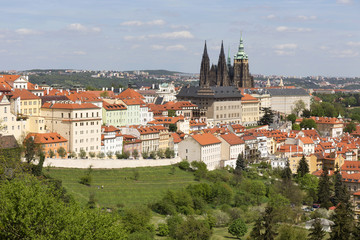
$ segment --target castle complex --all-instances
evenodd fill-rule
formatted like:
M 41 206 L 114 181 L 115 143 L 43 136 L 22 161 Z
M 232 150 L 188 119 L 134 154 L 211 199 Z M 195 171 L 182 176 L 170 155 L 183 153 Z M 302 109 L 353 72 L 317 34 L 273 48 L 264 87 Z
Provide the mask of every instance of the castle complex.
M 211 86 L 232 86 L 244 88 L 254 88 L 254 81 L 249 71 L 248 56 L 244 51 L 244 47 L 242 38 L 241 38 L 237 54 L 234 57 L 234 63 L 232 67 L 231 63 L 231 59 L 229 55 L 227 61 L 224 52 L 223 42 L 221 45 L 221 49 L 219 57 L 218 64 L 210 66 L 210 60 L 207 51 L 207 46 L 205 41 L 204 51 L 201 64 L 200 73 L 200 88 L 207 88 Z

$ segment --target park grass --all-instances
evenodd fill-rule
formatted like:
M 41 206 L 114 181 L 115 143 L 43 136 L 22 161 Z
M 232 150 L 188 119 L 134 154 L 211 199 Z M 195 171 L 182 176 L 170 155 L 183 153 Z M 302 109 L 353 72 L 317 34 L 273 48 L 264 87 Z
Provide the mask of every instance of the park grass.
M 79 179 L 87 173 L 88 169 L 49 168 L 47 172 L 51 177 L 62 181 L 63 186 L 81 205 L 85 205 L 89 199 L 90 193 L 94 193 L 96 201 L 99 207 L 104 208 L 126 207 L 133 206 L 142 205 L 155 202 L 161 199 L 168 190 L 175 190 L 183 188 L 192 183 L 199 183 L 194 180 L 194 176 L 192 172 L 183 171 L 177 168 L 174 172 L 172 165 L 162 167 L 149 167 L 117 169 L 92 169 L 91 175 L 92 177 L 92 183 L 90 187 L 79 183 Z M 138 172 L 139 179 L 135 180 L 135 172 Z

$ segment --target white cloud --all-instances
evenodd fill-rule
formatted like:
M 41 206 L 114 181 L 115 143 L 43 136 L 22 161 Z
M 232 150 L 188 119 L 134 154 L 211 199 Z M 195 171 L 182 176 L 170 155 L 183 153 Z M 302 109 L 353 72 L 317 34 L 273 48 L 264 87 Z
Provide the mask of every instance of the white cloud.
M 288 44 L 283 44 L 277 45 L 273 48 L 281 50 L 288 49 L 295 49 L 299 46 L 297 44 L 291 43 L 286 43 Z
M 333 53 L 333 57 L 346 58 L 359 56 L 359 52 L 358 52 L 348 49 L 349 50 L 335 51 Z
M 277 50 L 275 50 L 275 53 L 279 56 L 292 56 L 296 53 L 293 51 L 278 50 Z
M 267 19 L 273 19 L 277 17 L 273 14 L 271 14 L 265 17 Z
M 327 46 L 322 45 L 321 47 L 320 45 L 320 49 L 323 50 L 328 50 L 330 48 Z
M 336 2 L 340 4 L 349 4 L 353 3 L 353 0 L 337 0 Z
M 360 46 L 360 42 L 353 42 L 351 41 L 346 44 L 349 46 L 353 46 L 357 47 Z
M 167 46 L 166 49 L 168 51 L 177 51 L 186 50 L 185 46 L 180 44 L 175 45 Z
M 83 51 L 73 51 L 73 54 L 78 55 L 86 55 L 87 53 Z
M 309 28 L 297 28 L 282 26 L 280 26 L 276 28 L 276 31 L 281 32 L 309 32 L 312 30 Z
M 131 49 L 136 49 L 142 46 L 138 44 L 135 44 L 131 46 Z
M 101 31 L 101 28 L 97 27 L 88 27 L 83 25 L 79 23 L 71 23 L 73 24 L 69 24 L 67 27 L 68 30 L 73 31 L 85 33 L 97 33 Z
M 120 25 L 123 26 L 142 26 L 146 25 L 151 26 L 160 26 L 165 24 L 165 21 L 160 19 L 156 20 L 154 20 L 145 22 L 136 20 L 130 21 L 126 21 L 121 23 Z
M 300 15 L 296 17 L 298 18 L 298 19 L 306 21 L 309 20 L 315 20 L 318 18 L 315 16 L 308 16 Z
M 152 34 L 148 36 L 151 38 L 156 38 L 173 39 L 191 39 L 195 37 L 188 31 L 178 31 L 176 32 L 172 32 L 157 34 Z
M 180 29 L 180 28 L 184 29 L 188 29 L 191 28 L 187 25 L 171 25 L 170 28 L 175 29 Z
M 28 35 L 39 34 L 39 32 L 31 29 L 24 28 L 20 28 L 20 29 L 15 30 L 16 33 L 22 35 Z
M 155 50 L 159 50 L 164 49 L 164 46 L 160 45 L 152 45 L 151 48 Z
M 143 36 L 124 36 L 123 39 L 127 41 L 138 40 L 144 40 L 148 37 L 141 35 Z

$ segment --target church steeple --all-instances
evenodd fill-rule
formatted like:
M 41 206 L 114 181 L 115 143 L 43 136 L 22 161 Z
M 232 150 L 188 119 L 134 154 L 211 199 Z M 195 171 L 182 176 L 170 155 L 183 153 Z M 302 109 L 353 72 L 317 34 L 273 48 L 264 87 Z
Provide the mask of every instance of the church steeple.
M 271 87 L 270 79 L 268 77 L 266 85 L 267 88 Z
M 244 46 L 242 37 L 241 35 L 240 40 L 238 51 L 236 55 L 235 54 L 234 58 L 240 60 L 244 59 L 248 59 L 248 55 L 244 52 Z
M 227 63 L 228 67 L 231 66 L 231 62 L 230 51 L 230 46 L 228 49 L 228 54 Z
M 207 47 L 206 42 L 205 40 L 204 50 L 201 64 L 200 75 L 200 87 L 209 87 L 210 85 L 209 73 L 210 69 L 210 60 L 207 51 Z
M 223 41 L 221 44 L 221 48 L 218 62 L 217 81 L 217 85 L 220 86 L 228 86 L 230 85 L 228 71 L 227 67 L 225 54 L 224 52 Z

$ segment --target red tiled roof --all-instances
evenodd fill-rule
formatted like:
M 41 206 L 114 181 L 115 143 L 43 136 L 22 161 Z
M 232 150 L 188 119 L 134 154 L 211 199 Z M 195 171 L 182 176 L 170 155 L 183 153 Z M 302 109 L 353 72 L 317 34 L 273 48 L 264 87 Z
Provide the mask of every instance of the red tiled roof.
M 307 137 L 301 137 L 299 138 L 300 140 L 301 141 L 305 144 L 314 144 L 313 140 L 311 138 Z
M 12 97 L 10 98 L 14 99 L 20 97 L 21 100 L 26 100 L 39 99 L 41 98 L 37 96 L 29 91 L 25 89 L 14 89 L 13 93 L 12 91 Z
M 145 99 L 141 94 L 130 88 L 127 88 L 127 89 L 120 93 L 120 94 L 114 97 L 122 99 L 128 98 Z
M 65 142 L 69 141 L 60 135 L 61 134 L 55 133 L 29 133 L 26 138 L 33 137 L 34 137 L 34 142 L 37 144 L 44 144 L 53 143 Z
M 243 140 L 234 134 L 232 133 L 228 134 L 226 134 L 219 136 L 221 137 L 228 143 L 231 145 L 237 145 L 246 143 L 243 141 L 245 140 Z
M 114 132 L 119 131 L 119 129 L 111 125 L 107 126 L 101 126 L 102 131 L 105 132 Z
M 253 100 L 254 102 L 259 100 L 258 99 L 254 97 L 249 94 L 243 94 L 243 98 L 242 96 L 241 101 L 251 102 L 250 101 L 252 102 Z
M 88 92 L 76 92 L 71 94 L 67 97 L 71 100 L 75 102 L 75 101 L 79 100 L 83 102 L 88 102 L 101 101 L 95 94 Z
M 176 133 L 171 133 L 172 137 L 173 137 L 173 141 L 174 143 L 178 143 L 182 141 L 182 140 L 178 134 Z
M 126 110 L 128 108 L 123 104 L 111 104 L 105 101 L 103 101 L 103 108 L 108 111 L 122 110 Z
M 127 105 L 143 105 L 146 103 L 140 99 L 134 98 L 132 99 L 122 99 L 123 102 Z
M 76 103 L 55 103 L 47 102 L 42 105 L 42 108 L 60 109 L 98 109 L 99 107 L 91 103 L 80 103 L 82 104 Z
M 210 133 L 202 133 L 204 134 L 200 134 L 192 135 L 191 137 L 196 140 L 199 144 L 203 146 L 207 145 L 216 144 L 220 144 L 221 142 L 220 140 Z

